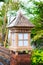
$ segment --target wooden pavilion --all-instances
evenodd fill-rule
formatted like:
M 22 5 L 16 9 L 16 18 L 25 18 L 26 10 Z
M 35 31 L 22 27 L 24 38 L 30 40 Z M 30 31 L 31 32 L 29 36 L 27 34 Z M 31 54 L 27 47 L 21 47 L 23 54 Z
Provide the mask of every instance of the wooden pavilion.
M 35 26 L 23 15 L 20 11 L 18 14 L 11 22 L 8 26 L 8 28 L 11 32 L 10 31 L 11 34 L 10 39 L 11 43 L 9 49 L 15 51 L 19 51 L 32 50 L 31 43 L 30 45 L 31 39 L 31 29 Z

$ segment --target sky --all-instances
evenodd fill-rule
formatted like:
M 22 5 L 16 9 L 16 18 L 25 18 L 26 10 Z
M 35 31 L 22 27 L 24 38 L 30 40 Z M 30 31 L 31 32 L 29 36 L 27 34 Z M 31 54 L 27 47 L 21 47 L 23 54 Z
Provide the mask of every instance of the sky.
M 27 0 L 21 0 L 19 1 L 25 2 L 29 1 Z
M 3 2 L 0 2 L 0 8 L 1 10 L 1 6 L 3 5 Z

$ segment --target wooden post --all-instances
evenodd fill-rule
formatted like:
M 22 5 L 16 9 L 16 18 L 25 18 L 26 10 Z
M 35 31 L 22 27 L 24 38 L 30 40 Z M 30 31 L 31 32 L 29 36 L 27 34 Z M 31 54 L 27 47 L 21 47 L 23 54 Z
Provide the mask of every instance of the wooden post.
M 28 33 L 28 46 L 30 46 L 30 42 L 31 36 L 30 38 L 30 33 Z
M 18 33 L 15 33 L 15 37 L 16 49 L 18 46 Z M 17 49 L 16 50 L 17 52 Z
M 12 34 L 11 32 L 10 39 L 10 47 L 12 44 Z

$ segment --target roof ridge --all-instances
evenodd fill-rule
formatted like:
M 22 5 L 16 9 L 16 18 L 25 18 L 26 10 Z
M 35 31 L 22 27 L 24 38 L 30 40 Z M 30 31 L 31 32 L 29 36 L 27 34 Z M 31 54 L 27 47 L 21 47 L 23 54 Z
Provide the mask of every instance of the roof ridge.
M 29 20 L 29 19 L 20 12 L 18 12 L 17 16 L 12 20 L 8 27 L 20 26 L 24 26 L 25 28 L 25 26 L 30 27 L 34 27 L 34 26 Z

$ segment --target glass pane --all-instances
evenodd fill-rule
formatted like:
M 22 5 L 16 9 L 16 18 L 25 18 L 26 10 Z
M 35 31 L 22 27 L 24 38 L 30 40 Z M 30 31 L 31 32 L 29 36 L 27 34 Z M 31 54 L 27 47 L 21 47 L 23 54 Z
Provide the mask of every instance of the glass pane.
M 18 35 L 18 39 L 23 39 L 23 34 L 19 33 Z
M 28 46 L 28 41 L 24 41 L 24 46 Z
M 12 44 L 10 45 L 14 46 L 14 41 L 12 39 Z
M 18 46 L 23 46 L 23 41 L 18 41 Z
M 12 39 L 12 46 L 16 46 L 15 40 L 14 42 Z
M 24 35 L 24 39 L 28 39 L 28 34 L 26 32 Z
M 15 40 L 15 35 L 16 34 L 12 33 L 12 40 Z

